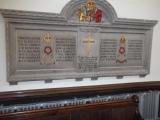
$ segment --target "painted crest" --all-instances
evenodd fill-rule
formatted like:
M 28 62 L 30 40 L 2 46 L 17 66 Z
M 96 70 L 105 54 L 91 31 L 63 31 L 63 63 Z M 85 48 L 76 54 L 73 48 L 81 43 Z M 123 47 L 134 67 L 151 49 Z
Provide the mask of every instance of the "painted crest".
M 83 3 L 79 9 L 79 15 L 78 13 L 79 17 L 79 21 L 82 22 L 91 22 L 100 23 L 102 20 L 103 15 L 102 14 L 102 10 L 98 8 L 97 7 L 96 2 L 93 0 L 87 0 L 87 1 L 84 5 Z

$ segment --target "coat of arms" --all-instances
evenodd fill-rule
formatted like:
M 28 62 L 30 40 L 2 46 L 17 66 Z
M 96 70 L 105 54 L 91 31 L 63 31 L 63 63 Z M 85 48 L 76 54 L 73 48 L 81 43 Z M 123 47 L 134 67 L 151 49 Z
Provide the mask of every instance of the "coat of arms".
M 87 1 L 84 5 L 83 3 L 79 9 L 79 21 L 84 22 L 93 22 L 100 23 L 102 20 L 102 10 L 98 8 L 97 9 L 96 2 L 93 0 L 87 0 Z

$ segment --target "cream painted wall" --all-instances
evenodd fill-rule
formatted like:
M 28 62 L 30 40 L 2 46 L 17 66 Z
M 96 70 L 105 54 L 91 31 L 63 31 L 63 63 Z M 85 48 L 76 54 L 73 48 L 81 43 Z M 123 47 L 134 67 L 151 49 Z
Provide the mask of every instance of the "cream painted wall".
M 75 80 L 62 80 L 54 81 L 54 82 L 50 84 L 46 84 L 42 81 L 34 82 L 22 82 L 15 86 L 10 86 L 6 81 L 6 64 L 5 37 L 5 26 L 2 17 L 0 17 L 0 91 L 10 91 L 21 90 L 34 89 L 53 88 L 66 87 L 81 86 L 85 86 L 105 84 L 129 83 L 134 82 L 155 81 L 160 81 L 160 28 L 160 23 L 158 23 L 154 29 L 152 54 L 151 67 L 151 72 L 148 76 L 144 78 L 134 77 L 125 77 L 124 79 L 120 79 L 120 80 L 113 77 L 111 78 L 100 78 L 96 81 L 92 81 L 89 79 L 84 79 L 84 80 L 80 82 L 76 82 Z M 118 15 L 118 17 L 127 18 L 147 19 L 156 20 L 160 21 L 160 0 L 108 0 L 113 6 L 115 9 Z M 59 13 L 64 6 L 69 0 L 0 0 L 0 8 L 11 9 L 25 10 L 34 11 L 50 12 Z

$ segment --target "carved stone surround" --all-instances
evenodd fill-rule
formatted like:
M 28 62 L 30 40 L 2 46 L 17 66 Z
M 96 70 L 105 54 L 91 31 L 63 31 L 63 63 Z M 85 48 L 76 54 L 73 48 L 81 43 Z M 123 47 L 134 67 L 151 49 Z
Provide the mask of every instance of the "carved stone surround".
M 96 16 L 99 21 L 93 21 L 97 18 L 88 19 L 80 21 L 80 19 L 77 13 L 82 6 L 82 8 L 86 4 L 86 0 L 71 0 L 63 9 L 61 13 L 57 14 L 38 12 L 33 12 L 1 9 L 0 12 L 5 19 L 6 26 L 7 60 L 7 80 L 12 84 L 20 81 L 37 80 L 44 80 L 48 82 L 59 79 L 75 79 L 79 80 L 86 78 L 96 79 L 103 76 L 104 77 L 115 76 L 118 78 L 122 78 L 123 76 L 138 75 L 142 77 L 150 73 L 150 65 L 151 51 L 153 27 L 158 21 L 146 20 L 130 19 L 118 18 L 114 9 L 106 0 L 95 0 L 97 10 L 99 10 L 100 16 Z

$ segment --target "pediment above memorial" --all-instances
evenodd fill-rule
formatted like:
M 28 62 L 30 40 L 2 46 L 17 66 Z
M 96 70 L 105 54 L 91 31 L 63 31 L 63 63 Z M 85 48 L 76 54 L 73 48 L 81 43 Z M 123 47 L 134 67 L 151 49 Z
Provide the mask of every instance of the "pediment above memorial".
M 61 15 L 66 17 L 66 18 L 69 22 L 84 23 L 96 24 L 99 23 L 111 23 L 115 20 L 117 19 L 117 15 L 114 9 L 107 1 L 103 0 L 72 0 L 64 7 L 61 13 Z

